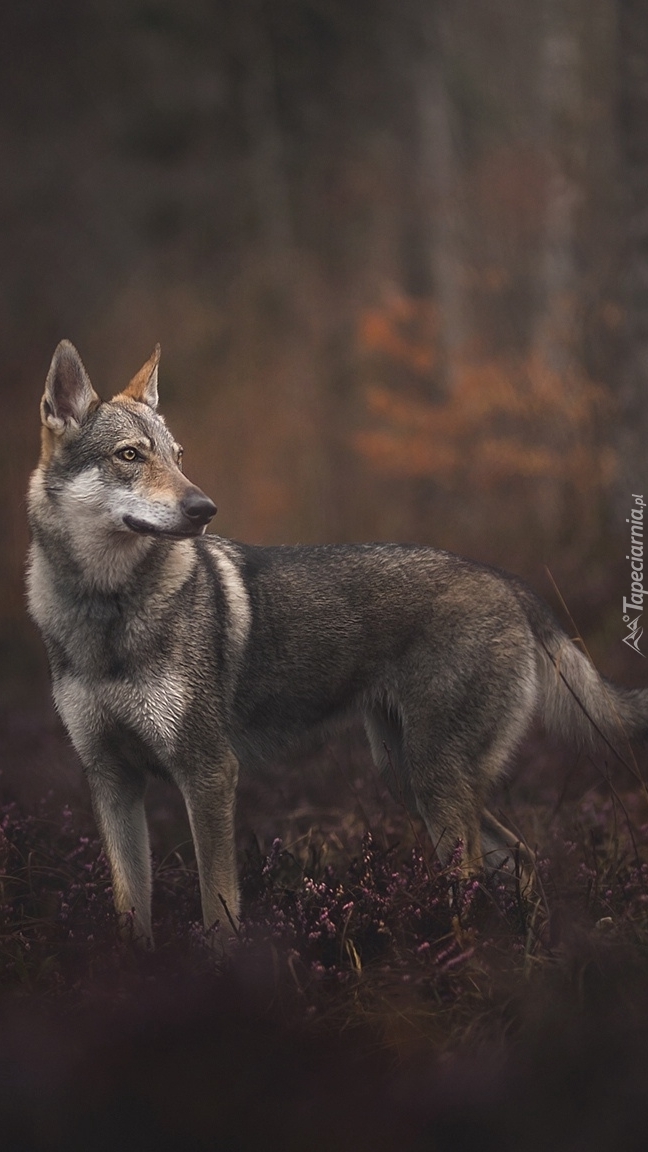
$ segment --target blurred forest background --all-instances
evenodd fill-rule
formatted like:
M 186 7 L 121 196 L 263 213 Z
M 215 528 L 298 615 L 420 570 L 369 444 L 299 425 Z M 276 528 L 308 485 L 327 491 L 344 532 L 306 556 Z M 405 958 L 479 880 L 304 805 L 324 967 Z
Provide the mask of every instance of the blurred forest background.
M 186 471 L 220 506 L 215 531 L 253 542 L 392 539 L 432 543 L 516 570 L 551 598 L 547 563 L 607 670 L 640 682 L 644 662 L 622 645 L 621 595 L 629 591 L 626 522 L 633 493 L 648 489 L 648 8 L 640 0 L 115 0 L 25 0 L 2 7 L 0 43 L 0 385 L 3 397 L 0 623 L 6 691 L 46 682 L 40 640 L 24 614 L 25 487 L 38 453 L 38 403 L 52 350 L 62 336 L 75 341 L 98 391 L 120 390 L 160 340 L 162 409 L 186 449 Z

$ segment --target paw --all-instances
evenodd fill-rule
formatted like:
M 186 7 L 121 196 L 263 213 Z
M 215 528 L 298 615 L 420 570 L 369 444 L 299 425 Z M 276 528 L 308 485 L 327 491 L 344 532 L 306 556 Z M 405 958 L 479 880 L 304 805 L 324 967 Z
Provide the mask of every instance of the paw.
M 126 912 L 117 912 L 117 933 L 122 943 L 128 943 L 141 950 L 148 951 L 154 950 L 154 945 L 151 926 L 141 923 L 134 908 Z

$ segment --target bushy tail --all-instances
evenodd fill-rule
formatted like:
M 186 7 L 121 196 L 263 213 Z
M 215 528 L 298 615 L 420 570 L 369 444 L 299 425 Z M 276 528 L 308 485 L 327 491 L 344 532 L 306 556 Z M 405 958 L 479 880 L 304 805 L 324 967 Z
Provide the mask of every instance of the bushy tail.
M 537 659 L 540 682 L 541 714 L 547 730 L 563 738 L 591 746 L 606 742 L 623 755 L 628 739 L 648 741 L 648 690 L 623 688 L 602 678 L 586 655 L 567 637 L 544 604 L 530 595 L 525 606 L 537 647 Z

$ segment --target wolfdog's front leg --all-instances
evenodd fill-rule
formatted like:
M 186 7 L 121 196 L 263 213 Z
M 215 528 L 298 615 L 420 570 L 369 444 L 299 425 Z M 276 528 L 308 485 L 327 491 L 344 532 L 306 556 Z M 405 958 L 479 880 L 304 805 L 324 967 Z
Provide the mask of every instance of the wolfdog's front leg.
M 186 804 L 197 858 L 204 926 L 209 930 L 218 922 L 223 926 L 226 936 L 230 936 L 235 928 L 239 911 L 239 897 L 235 855 L 234 822 L 236 789 L 238 777 L 238 763 L 231 750 L 224 750 L 217 763 L 209 766 L 202 764 L 193 775 L 187 774 L 180 785 Z
M 145 946 L 152 946 L 151 911 L 151 867 L 149 839 L 144 806 L 145 777 L 113 765 L 103 765 L 87 772 L 94 812 L 111 869 L 114 905 L 119 917 L 121 934 Z

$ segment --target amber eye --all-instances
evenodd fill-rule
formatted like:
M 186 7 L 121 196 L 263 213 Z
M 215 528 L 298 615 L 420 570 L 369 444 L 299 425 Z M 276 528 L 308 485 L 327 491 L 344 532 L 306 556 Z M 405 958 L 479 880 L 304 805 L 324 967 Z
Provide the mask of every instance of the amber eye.
M 116 452 L 116 456 L 120 459 L 127 462 L 132 462 L 140 458 L 140 454 L 133 447 L 126 447 Z
M 182 470 L 182 463 L 184 452 L 182 448 L 179 448 L 177 455 L 177 466 Z

